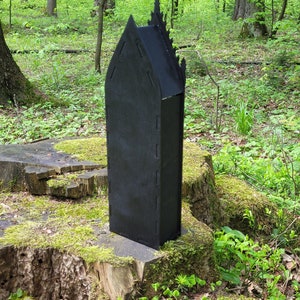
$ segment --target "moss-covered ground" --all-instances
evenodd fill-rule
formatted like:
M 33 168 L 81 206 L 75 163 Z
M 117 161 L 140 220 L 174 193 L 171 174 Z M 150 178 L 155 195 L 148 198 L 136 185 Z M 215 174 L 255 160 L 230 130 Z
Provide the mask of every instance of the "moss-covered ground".
M 12 194 L 2 193 L 0 195 L 1 208 L 0 213 L 2 220 L 14 221 L 12 225 L 5 229 L 4 235 L 0 237 L 0 244 L 7 245 L 38 247 L 53 247 L 65 251 L 69 251 L 84 258 L 87 262 L 100 261 L 115 262 L 119 263 L 113 253 L 112 249 L 99 248 L 96 244 L 97 237 L 95 234 L 94 227 L 101 227 L 108 222 L 108 205 L 107 198 L 103 196 L 92 197 L 86 198 L 81 201 L 60 201 L 56 199 L 52 199 L 47 196 L 32 196 L 26 193 L 16 193 Z

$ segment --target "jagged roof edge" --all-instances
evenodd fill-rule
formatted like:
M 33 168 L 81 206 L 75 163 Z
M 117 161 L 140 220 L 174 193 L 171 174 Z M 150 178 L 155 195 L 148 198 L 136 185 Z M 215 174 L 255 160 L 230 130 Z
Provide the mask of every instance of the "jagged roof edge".
M 166 28 L 166 21 L 163 19 L 166 19 L 164 14 L 160 11 L 160 5 L 159 0 L 155 0 L 154 9 L 153 13 L 152 11 L 151 14 L 151 20 L 148 21 L 148 25 L 159 26 L 164 37 L 166 41 L 167 47 L 169 48 L 168 50 L 175 55 L 175 50 L 172 45 L 173 41 L 170 37 L 170 33 Z
M 166 15 L 163 14 L 160 10 L 160 4 L 159 0 L 155 0 L 154 6 L 154 10 L 151 14 L 151 20 L 148 21 L 148 25 L 158 26 L 160 29 L 165 41 L 167 49 L 168 49 L 169 53 L 172 53 L 177 63 L 181 70 L 182 76 L 182 78 L 185 83 L 185 79 L 186 61 L 182 58 L 181 63 L 179 63 L 179 58 L 176 54 L 176 50 L 173 46 L 173 40 L 170 36 L 170 31 L 165 28 L 167 28 L 166 23 Z

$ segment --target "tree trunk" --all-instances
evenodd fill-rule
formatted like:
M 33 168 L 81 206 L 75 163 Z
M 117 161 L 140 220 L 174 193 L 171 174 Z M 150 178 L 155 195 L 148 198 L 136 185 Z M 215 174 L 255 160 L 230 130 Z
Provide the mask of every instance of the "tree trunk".
M 283 0 L 281 11 L 277 21 L 282 21 L 284 18 L 285 12 L 287 7 L 288 1 L 289 0 Z M 274 28 L 272 25 L 272 30 L 270 36 L 271 38 L 275 36 L 279 28 L 279 25 L 275 25 Z M 271 9 L 273 10 L 273 8 Z M 273 11 L 271 12 L 273 13 Z
M 101 53 L 102 43 L 103 25 L 103 20 L 104 8 L 106 0 L 101 0 L 99 1 L 98 12 L 98 29 L 97 40 L 95 58 L 95 70 L 100 73 L 101 73 Z
M 170 21 L 171 28 L 174 28 L 174 22 L 178 14 L 178 12 L 179 0 L 172 0 L 171 15 L 171 23 Z
M 47 0 L 47 14 L 50 16 L 57 16 L 57 12 L 56 9 L 57 7 L 56 0 Z
M 37 98 L 30 83 L 25 77 L 16 63 L 13 58 L 7 45 L 5 41 L 1 23 L 0 24 L 0 105 L 8 105 L 11 101 L 16 107 L 20 104 L 24 104 L 30 100 L 31 101 Z
M 11 29 L 12 25 L 12 0 L 10 0 L 9 3 L 9 26 Z
M 262 37 L 268 34 L 267 28 L 265 22 L 264 11 L 265 9 L 264 0 L 251 1 L 247 0 L 235 0 L 235 8 L 233 18 L 233 20 L 237 20 L 241 18 L 245 20 L 241 30 L 241 37 Z M 255 20 L 249 20 L 250 18 Z

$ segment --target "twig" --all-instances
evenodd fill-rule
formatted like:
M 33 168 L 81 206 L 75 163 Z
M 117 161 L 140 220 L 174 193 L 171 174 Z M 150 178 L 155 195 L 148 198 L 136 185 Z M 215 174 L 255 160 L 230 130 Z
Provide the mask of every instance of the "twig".
M 183 52 L 195 52 L 197 55 L 200 61 L 202 62 L 205 69 L 206 74 L 207 74 L 217 89 L 216 107 L 215 116 L 215 123 L 217 133 L 220 130 L 221 124 L 220 102 L 220 88 L 219 84 L 215 81 L 208 69 L 207 65 L 201 55 L 199 51 L 194 49 L 192 50 L 183 50 L 181 49 L 176 51 Z
M 30 141 L 30 144 L 37 143 L 42 141 L 49 140 L 49 137 L 43 137 L 45 138 L 41 138 Z
M 296 216 L 298 217 L 295 217 L 291 223 L 286 227 L 284 231 L 283 231 L 274 238 L 273 241 L 275 244 L 275 241 L 279 240 L 278 239 L 278 237 L 283 236 L 286 232 L 287 234 L 287 232 L 296 221 L 300 219 L 300 216 Z M 280 243 L 276 243 L 276 249 L 281 243 L 283 242 L 278 242 Z

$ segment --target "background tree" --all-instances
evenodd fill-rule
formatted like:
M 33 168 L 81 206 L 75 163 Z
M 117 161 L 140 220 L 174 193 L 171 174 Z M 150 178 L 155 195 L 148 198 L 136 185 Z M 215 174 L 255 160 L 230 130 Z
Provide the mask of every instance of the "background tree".
M 56 0 L 47 0 L 47 14 L 50 16 L 57 16 L 57 5 Z
M 12 27 L 12 0 L 10 0 L 9 3 L 9 27 Z
M 245 20 L 242 27 L 241 32 L 241 37 L 262 37 L 268 35 L 268 31 L 265 22 L 265 5 L 264 0 L 254 0 L 256 1 L 248 0 L 235 0 L 235 5 L 233 17 L 233 20 L 237 20 L 241 18 Z
M 106 1 L 107 0 L 99 0 L 98 2 L 97 0 L 98 10 L 98 23 L 97 40 L 95 58 L 95 70 L 100 73 L 101 73 L 101 51 L 102 45 L 103 25 L 103 18 Z
M 179 0 L 172 0 L 171 5 L 171 20 L 170 24 L 171 28 L 174 28 L 174 22 L 178 13 Z
M 23 74 L 18 66 L 14 60 L 8 47 L 5 41 L 1 21 L 0 24 L 0 105 L 6 105 L 11 102 L 17 106 L 24 103 L 28 102 L 32 102 L 39 98 L 35 93 L 33 87 Z
M 272 1 L 272 27 L 270 36 L 271 38 L 275 36 L 279 28 L 279 27 L 278 23 L 274 25 L 275 21 L 276 21 L 274 15 L 275 17 L 274 1 Z M 285 15 L 286 7 L 287 9 L 288 0 L 283 0 L 281 10 L 277 20 L 277 22 L 279 22 L 283 20 Z

